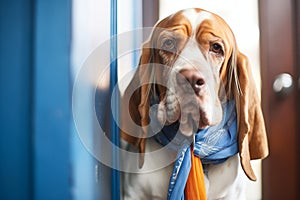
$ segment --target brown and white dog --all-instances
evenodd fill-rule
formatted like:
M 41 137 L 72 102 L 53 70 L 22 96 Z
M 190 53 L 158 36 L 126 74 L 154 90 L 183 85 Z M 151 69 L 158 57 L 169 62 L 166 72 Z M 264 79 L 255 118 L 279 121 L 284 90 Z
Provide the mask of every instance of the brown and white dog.
M 180 131 L 189 137 L 197 130 L 218 124 L 222 119 L 223 112 L 221 103 L 229 99 L 234 99 L 236 104 L 239 153 L 220 164 L 211 164 L 206 166 L 205 179 L 207 199 L 245 199 L 244 189 L 245 185 L 243 182 L 247 177 L 251 180 L 257 180 L 250 163 L 250 159 L 262 159 L 268 155 L 268 148 L 265 127 L 259 98 L 252 75 L 252 71 L 246 56 L 239 52 L 233 32 L 222 18 L 215 14 L 201 9 L 195 8 L 180 11 L 164 19 L 156 24 L 148 41 L 144 43 L 139 66 L 133 78 L 122 97 L 121 122 L 121 137 L 130 144 L 128 148 L 139 153 L 140 158 L 122 158 L 124 167 L 138 169 L 133 173 L 125 173 L 123 181 L 124 199 L 166 199 L 169 181 L 172 169 L 172 163 L 160 164 L 165 159 L 176 156 L 173 151 L 165 151 L 154 156 L 150 152 L 156 152 L 163 147 L 150 137 L 158 131 L 150 134 L 150 125 L 154 116 L 162 127 L 176 122 L 180 122 Z

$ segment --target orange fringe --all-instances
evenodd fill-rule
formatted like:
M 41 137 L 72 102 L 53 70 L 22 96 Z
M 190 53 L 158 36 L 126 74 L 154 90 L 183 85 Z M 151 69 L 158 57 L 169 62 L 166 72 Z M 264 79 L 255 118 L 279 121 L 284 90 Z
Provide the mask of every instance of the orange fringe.
M 192 149 L 191 154 L 191 169 L 188 178 L 185 188 L 185 199 L 188 200 L 206 200 L 206 190 L 205 188 L 204 175 L 201 160 L 199 157 L 195 156 L 194 157 L 194 152 Z

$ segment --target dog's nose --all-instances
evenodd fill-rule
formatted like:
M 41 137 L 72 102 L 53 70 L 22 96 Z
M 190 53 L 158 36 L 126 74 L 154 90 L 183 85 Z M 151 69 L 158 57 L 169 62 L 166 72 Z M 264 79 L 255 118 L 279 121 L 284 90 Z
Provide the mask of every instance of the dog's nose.
M 182 70 L 177 76 L 177 80 L 179 85 L 184 85 L 188 82 L 192 87 L 195 92 L 195 93 L 199 93 L 201 89 L 205 84 L 205 81 L 203 77 L 199 72 L 198 70 L 194 70 L 189 69 L 185 70 Z

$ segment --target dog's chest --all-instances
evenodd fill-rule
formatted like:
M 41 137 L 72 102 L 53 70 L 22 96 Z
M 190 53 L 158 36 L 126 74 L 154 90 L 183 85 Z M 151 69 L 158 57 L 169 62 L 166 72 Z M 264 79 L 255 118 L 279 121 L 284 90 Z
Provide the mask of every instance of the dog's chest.
M 207 199 L 226 199 L 230 200 L 235 199 L 246 199 L 245 194 L 245 183 L 247 179 L 240 165 L 238 153 L 221 164 L 212 164 L 204 165 L 205 181 L 205 186 L 207 195 Z M 173 168 L 173 164 L 169 165 L 151 172 L 143 173 L 124 173 L 123 180 L 124 196 L 124 200 L 133 199 L 167 199 L 169 181 Z M 148 139 L 146 147 L 146 153 L 150 153 L 159 149 L 162 148 L 154 139 Z M 153 161 L 150 156 L 146 156 L 143 168 L 147 168 L 149 165 L 153 165 Z M 127 161 L 126 163 L 136 164 L 136 161 Z M 162 157 L 171 155 L 161 155 Z

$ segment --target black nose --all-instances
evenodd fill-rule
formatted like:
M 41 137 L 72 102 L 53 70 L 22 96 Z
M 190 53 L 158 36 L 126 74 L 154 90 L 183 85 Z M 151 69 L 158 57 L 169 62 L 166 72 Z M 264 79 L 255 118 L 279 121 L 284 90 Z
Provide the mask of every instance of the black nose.
M 177 80 L 179 85 L 184 85 L 188 82 L 192 87 L 196 94 L 200 92 L 202 87 L 205 85 L 205 81 L 203 77 L 199 71 L 198 70 L 188 69 L 186 70 L 182 70 L 177 76 Z

